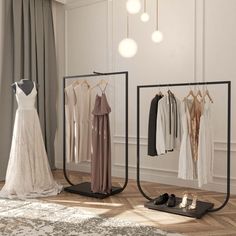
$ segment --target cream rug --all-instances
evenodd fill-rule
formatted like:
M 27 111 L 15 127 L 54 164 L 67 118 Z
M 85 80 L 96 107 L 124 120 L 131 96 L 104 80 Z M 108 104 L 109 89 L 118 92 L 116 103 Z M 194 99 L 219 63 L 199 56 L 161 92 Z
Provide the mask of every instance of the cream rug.
M 37 200 L 29 200 L 25 201 L 0 199 L 0 235 L 15 236 L 13 235 L 22 236 L 72 236 L 81 235 L 85 236 L 87 235 L 96 236 L 94 235 L 107 236 L 111 235 L 114 236 L 142 236 L 146 235 L 151 236 L 180 236 L 180 234 L 167 233 L 154 227 L 135 225 L 134 223 L 110 218 L 103 218 L 93 213 L 77 207 L 66 207 L 58 204 L 48 203 Z

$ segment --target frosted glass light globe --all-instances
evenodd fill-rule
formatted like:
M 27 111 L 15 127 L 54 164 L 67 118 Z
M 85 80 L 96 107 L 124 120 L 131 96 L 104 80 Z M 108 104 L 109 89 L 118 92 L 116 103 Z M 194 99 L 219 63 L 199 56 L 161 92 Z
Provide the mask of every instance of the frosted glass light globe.
M 123 39 L 119 44 L 119 48 L 118 46 L 119 53 L 122 54 L 120 55 L 126 58 L 130 58 L 136 55 L 138 48 L 137 44 L 133 39 L 129 38 L 127 38 Z
M 152 35 L 152 41 L 156 43 L 160 43 L 163 39 L 163 34 L 159 31 L 157 30 L 153 32 Z
M 136 14 L 140 11 L 141 7 L 141 3 L 140 0 L 128 0 L 126 3 L 126 7 L 127 11 L 131 14 Z
M 150 17 L 149 16 L 145 11 L 141 16 L 141 21 L 146 22 L 148 22 Z

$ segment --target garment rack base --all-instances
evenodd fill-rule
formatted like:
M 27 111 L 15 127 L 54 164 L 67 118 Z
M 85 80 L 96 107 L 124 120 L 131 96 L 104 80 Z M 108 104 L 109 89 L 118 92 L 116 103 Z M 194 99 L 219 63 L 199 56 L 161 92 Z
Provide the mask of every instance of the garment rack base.
M 197 208 L 193 210 L 189 210 L 186 208 L 179 208 L 179 204 L 182 202 L 182 198 L 178 198 L 177 196 L 176 201 L 176 206 L 174 207 L 169 207 L 164 204 L 160 205 L 156 205 L 151 201 L 147 202 L 144 206 L 149 209 L 156 210 L 169 213 L 185 216 L 199 219 L 205 215 L 210 209 L 213 209 L 214 205 L 213 203 L 205 202 L 201 201 L 197 201 Z M 190 205 L 192 201 L 189 198 L 188 200 L 188 204 L 186 205 Z
M 107 194 L 97 193 L 92 192 L 91 189 L 91 183 L 89 182 L 85 182 L 75 185 L 64 188 L 64 190 L 71 193 L 78 194 L 85 196 L 90 197 L 101 199 L 107 198 L 108 197 L 119 193 L 123 191 L 123 188 L 119 187 L 112 187 L 111 193 Z

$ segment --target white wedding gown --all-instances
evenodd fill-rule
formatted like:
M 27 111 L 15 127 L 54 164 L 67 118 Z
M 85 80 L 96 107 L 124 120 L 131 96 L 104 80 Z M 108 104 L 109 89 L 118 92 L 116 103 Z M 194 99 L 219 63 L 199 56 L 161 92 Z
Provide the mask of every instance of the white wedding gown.
M 5 198 L 17 198 L 21 199 L 30 198 L 51 196 L 56 195 L 62 190 L 62 186 L 58 185 L 54 180 L 49 165 L 42 135 L 38 115 L 35 106 L 35 102 L 37 91 L 34 83 L 34 86 L 30 94 L 26 95 L 16 83 L 16 96 L 18 107 L 16 113 L 10 154 L 6 176 L 5 184 L 0 193 L 0 197 Z

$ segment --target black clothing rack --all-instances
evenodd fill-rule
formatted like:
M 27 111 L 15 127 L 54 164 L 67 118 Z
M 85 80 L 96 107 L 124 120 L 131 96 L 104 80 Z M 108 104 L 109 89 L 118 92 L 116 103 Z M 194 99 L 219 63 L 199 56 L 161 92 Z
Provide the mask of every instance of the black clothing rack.
M 217 81 L 213 82 L 207 82 L 185 83 L 158 84 L 146 85 L 141 85 L 137 86 L 137 182 L 138 188 L 141 193 L 145 198 L 149 200 L 145 205 L 147 208 L 171 213 L 181 215 L 187 216 L 195 218 L 200 218 L 208 212 L 213 212 L 218 211 L 225 207 L 229 200 L 230 196 L 230 172 L 231 150 L 231 81 Z M 226 169 L 227 173 L 227 181 L 226 185 L 227 189 L 226 196 L 225 200 L 221 206 L 215 208 L 213 203 L 197 201 L 197 207 L 195 210 L 191 210 L 181 209 L 177 207 L 167 207 L 166 205 L 155 205 L 152 198 L 147 195 L 143 190 L 140 181 L 140 90 L 145 88 L 166 87 L 189 86 L 195 86 L 198 85 L 227 85 L 227 144 L 227 165 Z M 177 202 L 176 206 L 181 202 L 181 198 L 176 198 Z
M 128 71 L 105 73 L 95 72 L 94 70 L 93 74 L 77 75 L 69 76 L 65 76 L 63 79 L 63 170 L 64 176 L 67 181 L 71 186 L 67 187 L 64 188 L 65 191 L 90 197 L 92 197 L 102 199 L 121 192 L 125 189 L 128 183 Z M 66 85 L 66 80 L 73 79 L 92 78 L 102 76 L 113 76 L 116 75 L 124 75 L 125 81 L 125 182 L 123 186 L 124 187 L 116 187 L 112 186 L 112 188 L 111 193 L 107 194 L 99 193 L 93 193 L 91 190 L 91 183 L 89 182 L 85 182 L 77 184 L 73 184 L 71 180 L 69 178 L 67 174 L 66 165 L 66 156 L 65 133 L 66 130 L 65 125 L 65 92 L 64 92 Z

